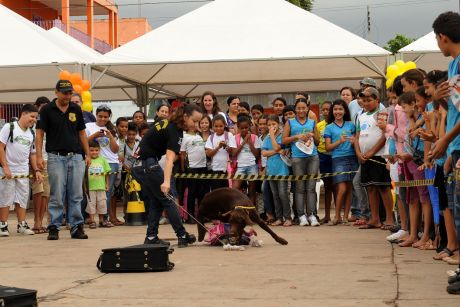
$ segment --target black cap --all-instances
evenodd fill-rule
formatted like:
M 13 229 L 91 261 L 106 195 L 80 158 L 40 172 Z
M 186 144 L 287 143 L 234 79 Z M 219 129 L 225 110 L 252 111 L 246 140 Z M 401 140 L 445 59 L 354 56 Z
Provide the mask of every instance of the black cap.
M 73 92 L 73 88 L 72 83 L 68 80 L 59 80 L 56 85 L 56 90 L 62 93 L 71 92 Z

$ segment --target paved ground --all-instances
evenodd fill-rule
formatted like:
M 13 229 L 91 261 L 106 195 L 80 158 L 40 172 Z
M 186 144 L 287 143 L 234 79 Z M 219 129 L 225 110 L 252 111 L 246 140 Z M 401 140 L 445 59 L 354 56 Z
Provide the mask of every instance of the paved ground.
M 8 238 L 1 238 L 0 284 L 38 290 L 39 306 L 217 306 L 351 306 L 362 304 L 370 306 L 459 306 L 459 297 L 448 295 L 445 290 L 447 278 L 446 271 L 454 267 L 430 259 L 434 252 L 394 247 L 384 241 L 387 232 L 379 230 L 359 230 L 350 226 L 290 228 L 276 227 L 275 231 L 290 242 L 287 246 L 278 245 L 265 233 L 259 230 L 259 237 L 264 240 L 265 246 L 238 252 L 226 252 L 217 247 L 199 246 L 175 250 L 171 257 L 176 266 L 172 272 L 131 274 L 101 274 L 95 266 L 101 248 L 135 245 L 143 241 L 144 227 L 133 227 L 124 226 L 111 229 L 88 230 L 89 240 L 71 240 L 68 231 L 61 231 L 61 240 L 48 242 L 45 235 L 22 237 L 14 233 Z M 167 224 L 159 229 L 163 238 L 173 238 L 171 227 Z M 189 231 L 196 233 L 196 227 L 187 226 Z M 10 229 L 15 229 L 16 223 L 11 220 Z

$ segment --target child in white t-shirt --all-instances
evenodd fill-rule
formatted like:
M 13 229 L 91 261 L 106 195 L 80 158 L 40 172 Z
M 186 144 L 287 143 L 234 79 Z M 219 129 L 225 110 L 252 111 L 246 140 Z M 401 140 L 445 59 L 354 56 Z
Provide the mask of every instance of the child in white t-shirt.
M 235 137 L 236 148 L 233 151 L 233 156 L 237 156 L 237 166 L 235 175 L 258 175 L 258 169 L 257 160 L 260 156 L 261 140 L 257 135 L 251 133 L 251 120 L 249 116 L 245 115 L 239 115 L 237 123 L 239 133 Z M 248 191 L 249 197 L 255 206 L 256 201 L 256 181 L 248 181 Z M 235 180 L 232 186 L 236 189 L 240 189 L 243 182 L 242 180 Z
M 205 144 L 201 135 L 193 128 L 184 133 L 184 136 L 182 140 L 180 152 L 181 166 L 182 171 L 193 174 L 207 173 L 206 161 Z M 189 223 L 193 223 L 193 219 L 189 215 L 195 216 L 195 202 L 200 203 L 206 192 L 203 188 L 205 186 L 202 179 L 189 179 L 185 182 L 188 188 L 187 205 L 187 210 L 189 214 L 187 221 Z
M 232 133 L 225 131 L 226 121 L 224 117 L 219 114 L 212 119 L 214 133 L 209 137 L 205 145 L 206 155 L 212 159 L 211 166 L 213 174 L 227 174 L 228 162 L 233 149 L 236 148 L 235 139 Z M 228 187 L 228 179 L 222 180 L 211 180 L 211 190 L 223 187 Z
M 8 225 L 7 221 L 9 213 L 10 205 L 15 204 L 18 221 L 17 232 L 24 235 L 32 235 L 35 233 L 29 227 L 26 221 L 26 210 L 29 198 L 29 178 L 24 178 L 12 179 L 11 176 L 28 175 L 29 171 L 29 161 L 35 176 L 35 180 L 42 183 L 43 179 L 41 171 L 38 167 L 36 161 L 34 142 L 35 138 L 31 128 L 37 122 L 38 111 L 36 107 L 32 105 L 27 104 L 22 108 L 20 117 L 18 121 L 5 125 L 0 132 L 0 177 L 5 176 L 6 179 L 0 179 L 0 237 L 9 235 Z

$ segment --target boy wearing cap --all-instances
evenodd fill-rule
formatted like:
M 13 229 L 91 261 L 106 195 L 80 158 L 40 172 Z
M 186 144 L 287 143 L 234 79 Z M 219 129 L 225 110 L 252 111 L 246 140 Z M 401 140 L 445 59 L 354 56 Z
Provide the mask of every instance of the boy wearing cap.
M 382 198 L 386 213 L 386 220 L 385 225 L 394 225 L 392 210 L 392 197 L 390 189 L 391 181 L 389 172 L 386 168 L 386 161 L 381 157 L 384 152 L 384 147 L 386 139 L 384 134 L 377 124 L 377 118 L 379 110 L 379 93 L 375 88 L 369 87 L 360 93 L 364 108 L 368 111 L 359 116 L 356 129 L 357 131 L 356 135 L 355 150 L 361 164 L 361 186 L 365 187 L 368 193 L 370 209 L 371 209 L 371 217 L 367 224 L 359 228 L 362 229 L 369 229 L 383 226 L 380 224 L 379 209 L 380 197 Z
M 87 167 L 91 162 L 81 107 L 70 101 L 73 91 L 72 83 L 67 80 L 59 80 L 56 85 L 56 98 L 51 102 L 42 108 L 37 126 L 36 139 L 37 163 L 40 168 L 44 167 L 42 151 L 44 136 L 46 132 L 46 151 L 48 155 L 48 173 L 51 193 L 48 209 L 51 221 L 48 227 L 48 240 L 58 240 L 63 213 L 65 199 L 68 205 L 67 217 L 70 228 L 71 238 L 76 239 L 87 239 L 88 237 L 83 230 L 83 217 L 81 211 L 81 204 L 83 197 L 82 184 L 86 165 L 80 152 L 85 152 Z

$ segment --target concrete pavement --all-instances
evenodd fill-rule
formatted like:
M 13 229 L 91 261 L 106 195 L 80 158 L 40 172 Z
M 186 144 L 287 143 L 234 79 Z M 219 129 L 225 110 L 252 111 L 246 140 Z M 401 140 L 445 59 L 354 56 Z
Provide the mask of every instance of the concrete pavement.
M 263 230 L 256 228 L 265 246 L 237 252 L 228 252 L 219 247 L 193 246 L 183 249 L 176 248 L 170 258 L 176 265 L 171 272 L 152 273 L 102 274 L 95 268 L 96 261 L 102 248 L 141 244 L 144 238 L 145 227 L 134 227 L 122 226 L 109 229 L 86 230 L 90 240 L 72 240 L 67 230 L 60 231 L 60 241 L 46 241 L 46 234 L 23 237 L 15 233 L 16 223 L 12 218 L 10 224 L 11 237 L 1 239 L 0 284 L 38 290 L 39 306 L 236 306 L 355 306 L 359 304 L 370 306 L 459 306 L 459 298 L 446 293 L 447 278 L 446 271 L 456 267 L 432 260 L 433 251 L 420 251 L 416 249 L 393 247 L 385 241 L 386 231 L 378 230 L 359 230 L 351 226 L 337 226 L 274 228 L 277 233 L 289 241 L 289 246 L 280 246 Z M 174 239 L 172 228 L 168 225 L 160 226 L 160 238 Z M 196 233 L 196 226 L 186 225 L 189 232 Z

